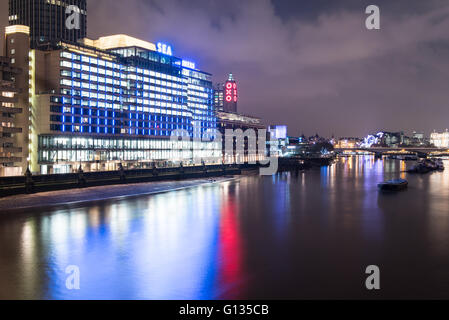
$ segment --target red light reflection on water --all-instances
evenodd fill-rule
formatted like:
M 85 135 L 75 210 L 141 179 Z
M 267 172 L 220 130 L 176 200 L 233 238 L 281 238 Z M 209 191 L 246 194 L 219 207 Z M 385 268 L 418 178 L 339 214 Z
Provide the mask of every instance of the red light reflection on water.
M 219 282 L 218 288 L 222 288 L 219 294 L 219 298 L 234 299 L 242 298 L 244 296 L 245 288 L 244 280 L 243 255 L 242 241 L 238 221 L 238 209 L 234 199 L 228 198 L 223 203 L 221 210 L 221 217 L 219 235 L 219 246 L 218 253 L 219 269 L 217 281 Z

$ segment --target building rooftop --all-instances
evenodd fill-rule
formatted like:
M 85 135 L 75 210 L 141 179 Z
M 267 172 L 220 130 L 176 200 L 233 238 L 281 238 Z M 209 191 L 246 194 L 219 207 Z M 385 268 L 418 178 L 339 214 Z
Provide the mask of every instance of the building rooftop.
M 6 36 L 7 35 L 15 33 L 24 33 L 29 35 L 30 33 L 30 29 L 28 26 L 22 25 L 14 25 L 10 26 L 7 26 L 5 29 Z
M 221 111 L 217 111 L 217 117 L 220 119 L 230 121 L 234 121 L 254 124 L 261 125 L 261 119 L 256 117 L 232 112 Z
M 102 37 L 96 40 L 85 38 L 80 40 L 80 44 L 81 43 L 87 46 L 94 47 L 103 50 L 108 50 L 118 48 L 137 47 L 152 51 L 157 51 L 156 45 L 150 42 L 142 40 L 127 35 L 121 34 L 117 34 L 119 35 L 114 35 Z

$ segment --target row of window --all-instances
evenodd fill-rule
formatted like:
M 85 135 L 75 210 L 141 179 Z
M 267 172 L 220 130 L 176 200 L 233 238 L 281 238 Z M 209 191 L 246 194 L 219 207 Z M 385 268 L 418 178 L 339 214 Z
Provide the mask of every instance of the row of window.
M 188 107 L 184 105 L 178 105 L 171 103 L 162 103 L 156 102 L 156 105 L 154 107 L 129 105 L 125 104 L 123 105 L 119 103 L 98 102 L 94 100 L 87 100 L 73 99 L 67 98 L 73 102 L 68 102 L 63 106 L 61 105 L 53 107 L 59 108 L 63 108 L 64 112 L 70 113 L 71 108 L 76 107 L 81 107 L 93 109 L 100 108 L 104 109 L 117 110 L 121 110 L 139 112 L 143 112 L 155 114 L 175 115 L 176 116 L 191 117 L 193 113 L 192 110 L 187 110 Z M 55 98 L 53 102 L 57 103 L 61 103 L 62 98 Z M 206 115 L 212 116 L 214 112 L 210 111 Z M 66 94 L 63 90 L 61 93 Z M 61 111 L 52 111 L 55 112 L 63 112 Z
M 164 149 L 168 150 L 179 149 L 221 149 L 221 142 L 184 141 L 172 141 L 169 139 L 138 139 L 116 138 L 79 137 L 49 136 L 39 136 L 39 140 L 38 143 L 39 149 L 52 149 L 56 148 L 61 149 L 110 149 L 147 150 Z
M 184 87 L 181 80 L 177 82 L 174 81 L 160 80 L 153 77 L 139 77 L 135 75 L 131 74 L 108 71 L 102 69 L 90 68 L 90 70 L 88 66 L 82 66 L 65 61 L 61 61 L 60 66 L 63 67 L 72 69 L 73 71 L 65 70 L 61 71 L 61 75 L 85 80 L 92 82 L 107 83 L 118 85 L 125 87 L 130 86 L 128 81 L 140 82 L 150 84 L 155 84 L 161 86 L 179 89 L 183 89 Z M 207 91 L 211 92 L 211 89 L 207 89 Z M 198 91 L 205 91 L 206 87 L 205 89 Z M 80 72 L 80 71 L 84 71 L 86 73 Z M 79 71 L 74 70 L 75 69 Z
M 68 118 L 78 115 L 80 116 L 84 116 L 84 123 L 96 123 L 97 118 L 109 118 L 112 120 L 121 120 L 125 119 L 147 121 L 158 123 L 177 123 L 188 124 L 192 122 L 192 119 L 211 123 L 215 123 L 216 118 L 205 115 L 198 115 L 185 117 L 173 116 L 165 115 L 167 116 L 145 113 L 129 113 L 116 111 L 107 111 L 100 109 L 94 109 L 74 107 L 65 107 L 52 105 L 50 109 L 52 113 L 59 113 L 58 117 L 64 116 Z M 205 126 L 210 127 L 210 124 L 205 123 Z M 53 120 L 57 122 L 61 120 Z
M 193 136 L 193 120 L 197 120 L 201 127 L 200 134 L 207 130 L 216 126 L 216 119 L 213 112 L 212 99 L 212 87 L 204 73 L 189 70 L 176 76 L 176 68 L 168 69 L 163 73 L 148 69 L 143 69 L 129 65 L 133 63 L 132 58 L 128 59 L 128 65 L 64 51 L 61 54 L 61 66 L 72 70 L 62 69 L 61 92 L 65 97 L 52 97 L 54 103 L 51 108 L 52 114 L 50 118 L 52 131 L 89 133 L 94 134 L 124 134 L 146 136 L 169 136 L 173 130 L 185 130 L 189 136 Z M 99 112 L 102 108 L 106 109 L 104 113 Z
M 94 66 L 99 66 L 98 70 L 103 74 L 105 74 L 111 70 L 106 70 L 99 67 L 109 68 L 117 73 L 119 71 L 126 71 L 131 75 L 135 72 L 136 79 L 143 80 L 143 77 L 139 77 L 138 75 L 144 75 L 158 78 L 175 82 L 183 82 L 183 78 L 179 77 L 150 70 L 146 69 L 137 68 L 132 66 L 128 66 L 121 64 L 91 57 L 87 56 L 74 54 L 69 52 L 63 51 L 61 53 L 61 57 L 66 59 L 78 61 L 90 65 L 90 72 L 96 72 L 93 70 L 96 70 Z M 82 64 L 69 62 L 64 60 L 64 65 L 70 68 L 81 69 L 81 65 Z M 82 67 L 89 67 L 89 66 L 83 65 Z
M 111 86 L 99 85 L 87 82 L 81 82 L 65 79 L 61 79 L 60 82 L 61 85 L 73 88 L 80 88 L 90 90 L 88 91 L 82 91 L 80 95 L 92 98 L 97 98 L 97 93 L 99 99 L 108 100 L 112 100 L 117 97 L 110 95 L 105 98 L 105 94 L 97 92 L 102 92 L 119 94 L 123 94 L 124 90 L 119 88 L 115 88 Z M 131 96 L 138 96 L 147 97 L 155 99 L 171 101 L 176 101 L 180 100 L 185 93 L 181 91 L 168 89 L 159 89 L 155 87 L 151 87 L 150 90 L 157 92 L 166 93 L 164 94 L 160 94 L 145 92 L 141 94 L 143 95 L 134 94 Z M 125 97 L 124 99 L 137 99 L 132 97 L 128 98 Z M 197 98 L 191 98 L 195 101 L 200 100 Z M 99 98 L 101 94 L 103 98 Z
M 185 151 L 163 150 L 159 151 L 119 151 L 111 152 L 107 151 L 103 152 L 99 151 L 69 150 L 62 150 L 58 151 L 39 151 L 39 163 L 46 163 L 77 162 L 114 161 L 138 161 L 153 160 L 157 161 L 164 160 L 178 161 L 183 160 L 191 160 L 194 156 L 199 159 L 221 159 L 221 151 L 206 150 L 194 151 L 187 150 Z
M 57 124 L 50 124 L 50 130 L 55 132 L 68 133 L 74 133 L 97 134 L 101 134 L 118 135 L 122 134 L 142 136 L 152 136 L 171 137 L 171 130 L 152 130 L 136 129 L 132 128 L 126 129 L 114 127 L 88 126 L 79 125 Z

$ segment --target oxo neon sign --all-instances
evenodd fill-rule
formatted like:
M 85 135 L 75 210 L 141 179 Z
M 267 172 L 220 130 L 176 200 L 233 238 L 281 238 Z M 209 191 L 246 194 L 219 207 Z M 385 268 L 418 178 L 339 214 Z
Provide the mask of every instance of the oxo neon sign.
M 226 82 L 225 87 L 225 100 L 230 103 L 232 102 L 236 102 L 238 101 L 237 88 L 237 84 L 234 82 Z

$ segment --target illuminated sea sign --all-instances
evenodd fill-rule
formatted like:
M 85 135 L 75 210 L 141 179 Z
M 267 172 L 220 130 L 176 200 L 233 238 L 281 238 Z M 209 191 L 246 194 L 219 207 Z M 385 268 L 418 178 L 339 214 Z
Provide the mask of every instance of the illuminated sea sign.
M 167 55 L 172 56 L 172 50 L 171 46 L 168 45 L 160 42 L 158 43 L 157 44 L 157 51 L 160 53 Z
M 234 82 L 227 81 L 225 85 L 225 98 L 226 102 L 237 102 L 238 98 L 237 91 L 237 84 Z

